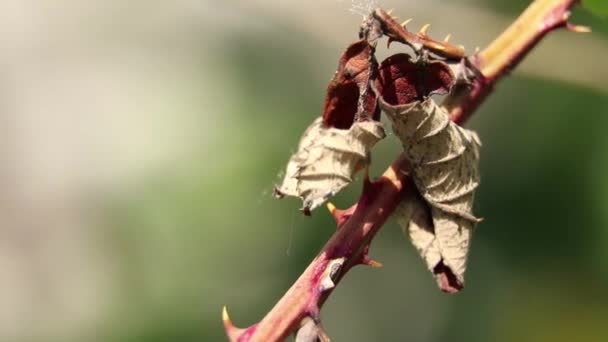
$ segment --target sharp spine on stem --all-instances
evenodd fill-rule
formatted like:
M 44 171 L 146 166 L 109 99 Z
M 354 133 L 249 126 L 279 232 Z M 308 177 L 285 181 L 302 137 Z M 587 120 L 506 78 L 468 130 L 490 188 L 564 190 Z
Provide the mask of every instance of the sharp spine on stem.
M 401 26 L 405 28 L 407 24 L 408 24 L 414 19 L 412 18 L 408 18 L 408 19 L 402 22 L 401 25 Z
M 427 32 L 430 26 L 430 24 L 426 24 L 420 29 L 419 33 L 425 35 L 426 35 Z

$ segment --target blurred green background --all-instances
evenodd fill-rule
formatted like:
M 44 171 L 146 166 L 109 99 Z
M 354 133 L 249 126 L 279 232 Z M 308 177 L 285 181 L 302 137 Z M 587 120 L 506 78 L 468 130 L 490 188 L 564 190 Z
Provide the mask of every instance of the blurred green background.
M 272 188 L 305 127 L 321 113 L 324 91 L 343 49 L 356 38 L 361 16 L 349 12 L 351 1 L 206 0 L 150 1 L 1 1 L 0 6 L 0 105 L 1 135 L 0 202 L 0 341 L 225 341 L 220 309 L 226 304 L 236 325 L 244 327 L 256 322 L 273 306 L 332 234 L 335 224 L 322 208 L 310 218 L 300 216 L 298 200 L 273 200 Z M 352 270 L 324 306 L 321 319 L 334 341 L 608 341 L 608 64 L 608 23 L 577 9 L 574 21 L 594 27 L 588 36 L 559 31 L 542 42 L 469 122 L 482 138 L 482 184 L 476 200 L 476 214 L 485 218 L 474 238 L 465 290 L 456 296 L 441 293 L 420 259 L 393 221 L 386 224 L 372 246 L 372 256 L 386 265 L 382 269 L 358 268 Z M 525 7 L 528 1 L 440 1 L 380 1 L 402 18 L 414 17 L 413 29 L 431 22 L 430 36 L 441 38 L 449 32 L 470 51 L 487 44 Z M 375 148 L 373 174 L 378 176 L 397 154 L 400 145 L 391 136 Z M 333 200 L 340 208 L 352 205 L 360 191 L 358 182 Z

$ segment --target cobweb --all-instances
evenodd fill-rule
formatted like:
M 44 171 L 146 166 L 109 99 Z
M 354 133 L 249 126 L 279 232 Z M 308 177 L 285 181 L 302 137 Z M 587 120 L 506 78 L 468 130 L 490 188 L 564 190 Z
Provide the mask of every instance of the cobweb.
M 359 15 L 365 18 L 371 11 L 379 6 L 379 0 L 351 0 L 351 6 L 350 11 L 351 13 Z

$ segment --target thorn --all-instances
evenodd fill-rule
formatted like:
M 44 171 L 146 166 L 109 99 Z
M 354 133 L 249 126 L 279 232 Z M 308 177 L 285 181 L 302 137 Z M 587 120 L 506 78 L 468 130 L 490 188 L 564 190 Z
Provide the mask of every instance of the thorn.
M 382 263 L 372 259 L 368 256 L 367 255 L 363 257 L 362 265 L 363 264 L 372 267 L 376 268 L 380 268 L 384 266 L 383 265 Z
M 338 224 L 338 228 L 340 228 L 340 224 L 344 215 L 344 211 L 339 209 L 331 202 L 327 202 L 326 206 L 331 215 L 332 215 Z
M 426 35 L 427 32 L 430 26 L 430 24 L 426 24 L 420 29 L 419 34 Z
M 340 229 L 343 224 L 352 216 L 356 209 L 356 205 L 354 205 L 347 209 L 343 210 L 337 208 L 332 204 L 334 203 L 329 203 L 328 202 L 327 207 L 330 213 L 336 221 L 337 229 Z
M 572 32 L 579 33 L 591 33 L 592 31 L 593 30 L 589 27 L 588 26 L 576 25 L 569 23 L 567 23 L 566 26 L 567 29 Z
M 395 21 L 396 21 L 400 18 L 397 16 L 391 16 L 391 19 Z
M 336 206 L 331 202 L 327 202 L 326 206 L 327 206 L 328 211 L 332 214 L 337 210 Z
M 478 46 L 476 46 L 474 53 L 475 54 L 479 53 L 480 51 L 480 47 Z
M 449 41 L 451 37 L 451 33 L 449 34 L 447 34 L 443 41 L 444 42 L 446 43 L 449 42 Z
M 225 329 L 230 341 L 236 341 L 241 336 L 244 331 L 244 329 L 242 329 L 235 327 L 230 319 L 228 313 L 227 308 L 225 305 L 223 308 L 222 314 L 222 318 Z
M 386 13 L 390 16 L 394 10 L 395 9 L 389 9 Z
M 410 18 L 406 20 L 401 23 L 401 26 L 405 28 L 407 24 L 409 24 L 413 19 L 414 18 Z
M 231 324 L 231 323 L 228 312 L 227 311 L 227 307 L 225 306 L 223 306 L 222 317 L 223 322 L 227 322 Z

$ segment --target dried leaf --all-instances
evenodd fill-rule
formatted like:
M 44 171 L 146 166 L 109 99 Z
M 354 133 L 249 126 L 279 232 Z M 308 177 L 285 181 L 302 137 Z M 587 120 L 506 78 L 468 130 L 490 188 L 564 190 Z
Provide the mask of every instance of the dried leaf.
M 374 121 L 356 122 L 347 130 L 323 126 L 322 118 L 318 118 L 307 129 L 302 136 L 298 150 L 289 160 L 283 182 L 275 191 L 278 198 L 285 195 L 299 197 L 303 200 L 303 212 L 308 213 L 317 207 L 351 183 L 355 173 L 369 164 L 369 154 L 372 147 L 385 136 L 381 123 Z
M 376 94 L 368 88 L 372 69 L 376 69 L 377 65 L 374 56 L 374 49 L 367 40 L 359 40 L 348 47 L 341 57 L 338 64 L 338 68 L 334 76 L 328 85 L 323 114 L 323 122 L 326 127 L 332 127 L 344 129 L 348 129 L 355 120 L 357 115 L 362 116 L 372 116 L 376 111 Z
M 410 56 L 406 54 L 396 54 L 391 56 L 382 62 L 379 68 L 379 76 L 375 86 L 377 91 L 386 103 L 393 105 L 407 104 L 434 94 L 444 94 L 448 93 L 455 82 L 454 74 L 448 64 L 441 61 L 434 60 L 430 60 L 425 63 L 416 63 L 412 61 Z
M 419 199 L 407 198 L 405 203 L 395 212 L 400 224 L 410 237 L 413 243 L 427 263 L 428 268 L 439 276 L 441 289 L 451 292 L 460 289 L 464 283 L 464 276 L 472 229 L 479 220 L 473 216 L 472 211 L 475 190 L 479 183 L 479 151 L 480 143 L 476 133 L 458 126 L 450 120 L 446 111 L 438 106 L 432 99 L 399 106 L 392 106 L 381 99 L 380 104 L 382 108 L 392 121 L 395 133 L 401 140 L 407 157 L 412 167 L 412 178 L 420 195 Z M 456 283 L 449 282 L 452 275 Z

